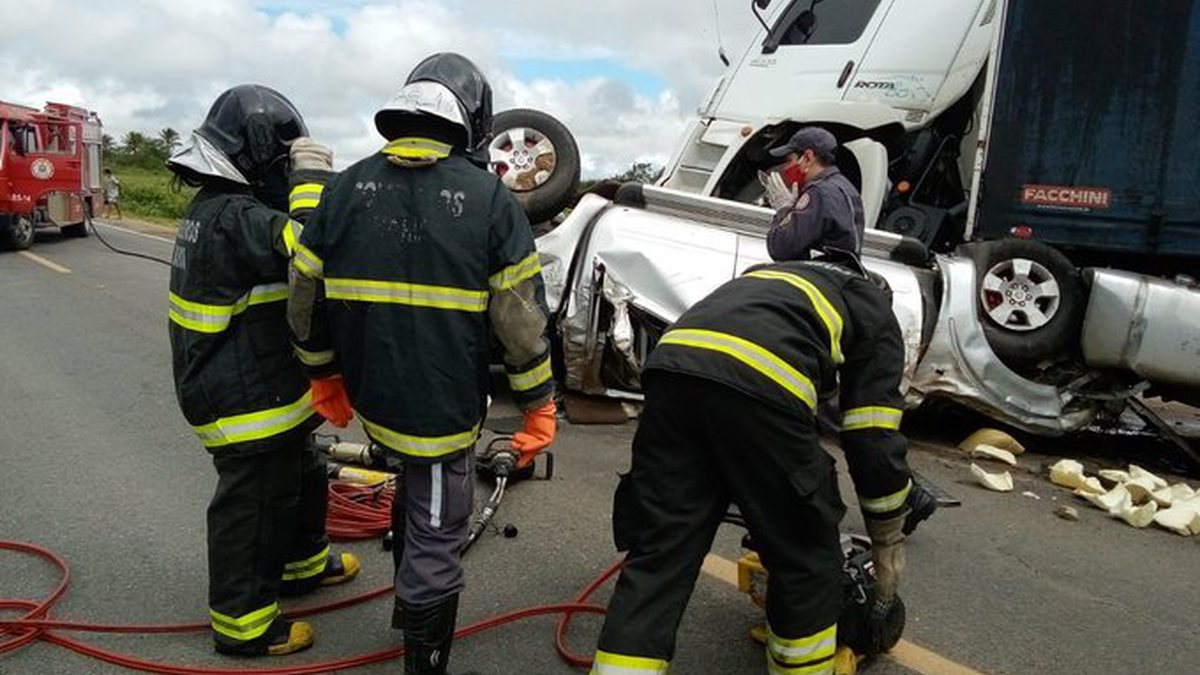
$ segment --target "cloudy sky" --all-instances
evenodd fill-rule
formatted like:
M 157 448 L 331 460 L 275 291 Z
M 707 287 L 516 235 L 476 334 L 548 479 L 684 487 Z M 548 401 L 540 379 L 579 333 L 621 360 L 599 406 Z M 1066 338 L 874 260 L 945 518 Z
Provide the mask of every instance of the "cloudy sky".
M 497 108 L 534 107 L 559 117 L 575 134 L 582 153 L 585 176 L 611 176 L 638 160 L 664 164 L 684 124 L 724 68 L 717 57 L 718 32 L 731 58 L 738 56 L 757 25 L 745 0 L 231 0 L 176 1 L 160 0 L 42 0 L 21 3 L 20 12 L 6 12 L 0 27 L 0 72 L 5 73 L 1 99 L 35 105 L 47 100 L 81 104 L 99 112 L 110 134 L 119 140 L 126 131 L 155 132 L 169 125 L 186 136 L 200 121 L 214 97 L 228 86 L 251 81 L 275 87 L 291 98 L 304 115 L 314 137 L 333 146 L 341 166 L 376 149 L 381 142 L 371 122 L 374 110 L 394 93 L 411 67 L 431 52 L 454 49 L 480 64 L 494 86 Z

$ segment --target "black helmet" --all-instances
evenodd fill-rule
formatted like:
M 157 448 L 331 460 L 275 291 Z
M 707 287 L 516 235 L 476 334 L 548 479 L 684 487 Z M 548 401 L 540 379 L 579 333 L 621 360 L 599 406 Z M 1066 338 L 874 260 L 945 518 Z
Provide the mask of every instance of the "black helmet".
M 402 116 L 422 113 L 436 116 L 463 127 L 466 132 L 466 150 L 471 153 L 490 141 L 492 125 L 492 90 L 482 72 L 468 59 L 460 54 L 445 52 L 431 55 L 419 63 L 409 75 L 400 93 L 375 115 L 376 125 L 381 134 L 390 139 L 398 135 L 396 128 L 404 124 Z M 441 91 L 448 91 L 456 100 L 458 111 L 453 110 L 440 96 Z
M 234 87 L 217 96 L 202 125 L 195 131 L 222 153 L 251 184 L 260 183 L 266 178 L 266 174 L 288 154 L 287 143 L 308 133 L 302 117 L 293 104 L 279 92 L 261 85 L 248 84 Z

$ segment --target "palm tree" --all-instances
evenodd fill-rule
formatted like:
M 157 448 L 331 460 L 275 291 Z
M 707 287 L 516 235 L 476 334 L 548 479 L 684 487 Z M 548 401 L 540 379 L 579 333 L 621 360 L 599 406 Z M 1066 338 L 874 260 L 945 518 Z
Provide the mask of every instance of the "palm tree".
M 103 134 L 101 140 L 102 152 L 106 157 L 112 154 L 114 147 L 114 140 L 112 136 L 108 134 Z
M 163 129 L 159 132 L 158 139 L 169 156 L 173 154 L 176 148 L 180 143 L 180 134 L 172 128 L 168 127 Z
M 125 154 L 131 156 L 137 155 L 149 145 L 149 140 L 143 133 L 136 131 L 130 131 L 125 134 L 122 140 L 121 147 L 121 151 Z

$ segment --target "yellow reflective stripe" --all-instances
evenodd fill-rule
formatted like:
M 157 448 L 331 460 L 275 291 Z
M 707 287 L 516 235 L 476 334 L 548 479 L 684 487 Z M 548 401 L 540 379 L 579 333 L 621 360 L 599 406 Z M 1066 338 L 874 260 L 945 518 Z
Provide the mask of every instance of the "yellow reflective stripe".
M 758 270 L 744 276 L 762 279 L 782 281 L 791 285 L 806 295 L 829 333 L 831 348 L 831 358 L 837 365 L 845 361 L 840 342 L 844 327 L 843 319 L 834 306 L 815 284 L 800 276 L 775 270 Z
M 383 154 L 412 159 L 436 158 L 440 159 L 448 157 L 452 149 L 451 145 L 439 142 L 431 139 L 415 137 L 402 137 L 391 141 L 379 151 Z
M 658 344 L 672 344 L 710 350 L 725 354 L 752 368 L 780 386 L 807 405 L 810 409 L 815 408 L 816 400 L 815 389 L 810 379 L 770 351 L 743 338 L 715 331 L 695 329 L 677 329 L 666 332 Z
M 306 366 L 315 367 L 326 365 L 333 361 L 335 354 L 333 350 L 326 350 L 314 352 L 306 350 L 298 346 L 293 345 L 294 351 L 300 361 Z
M 318 279 L 322 277 L 323 273 L 323 263 L 322 259 L 301 243 L 298 240 L 295 245 L 295 249 L 293 253 L 293 265 L 303 274 L 308 277 Z
M 204 446 L 209 448 L 226 446 L 231 444 L 268 438 L 292 429 L 300 425 L 314 414 L 310 407 L 312 394 L 308 390 L 300 399 L 288 405 L 255 412 L 220 418 L 208 424 L 192 427 Z
M 659 659 L 620 655 L 598 650 L 594 657 L 594 664 L 591 671 L 591 675 L 662 675 L 668 672 L 669 661 Z
M 508 373 L 508 379 L 511 389 L 519 392 L 531 390 L 550 380 L 552 376 L 552 369 L 550 357 L 548 355 L 541 363 L 529 370 L 519 373 Z
M 910 478 L 902 489 L 894 493 L 877 498 L 866 498 L 861 495 L 859 497 L 860 504 L 863 510 L 871 513 L 882 514 L 891 512 L 900 508 L 905 504 L 912 487 L 912 482 Z
M 289 211 L 294 212 L 299 209 L 310 208 L 314 208 L 319 204 L 325 185 L 317 183 L 305 183 L 296 185 L 290 192 L 289 199 Z
M 243 641 L 252 640 L 261 636 L 265 633 L 275 618 L 281 614 L 277 602 L 272 604 L 239 617 L 232 617 L 210 609 L 211 625 L 216 632 L 236 640 Z
M 230 305 L 219 305 L 202 303 L 186 300 L 174 293 L 169 291 L 169 299 L 168 315 L 170 320 L 186 329 L 203 333 L 220 333 L 227 329 L 233 317 L 251 306 L 287 300 L 287 284 L 279 283 L 255 286 L 247 293 Z
M 769 655 L 778 665 L 793 668 L 809 665 L 813 662 L 833 657 L 836 650 L 836 624 L 814 634 L 796 639 L 784 639 L 773 633 L 768 624 L 768 635 L 767 646 Z
M 332 299 L 396 304 L 473 312 L 487 311 L 488 292 L 461 288 L 361 279 L 326 278 L 326 297 Z
M 878 406 L 870 406 L 850 409 L 844 413 L 841 426 L 841 431 L 851 431 L 871 428 L 890 429 L 895 430 L 900 428 L 903 413 L 900 409 Z
M 283 230 L 283 238 L 286 250 L 289 256 L 294 254 L 301 234 L 304 227 L 297 221 L 289 219 Z
M 507 267 L 489 277 L 489 287 L 494 291 L 506 290 L 515 286 L 525 280 L 540 274 L 541 268 L 537 252 L 535 252 L 516 264 Z
M 360 413 L 359 418 L 371 438 L 398 452 L 416 457 L 431 458 L 446 456 L 473 445 L 479 435 L 479 424 L 475 425 L 471 430 L 444 436 L 430 437 L 402 434 L 367 420 Z
M 285 564 L 282 580 L 289 581 L 307 579 L 322 573 L 326 569 L 330 548 L 327 544 L 321 551 L 306 559 Z

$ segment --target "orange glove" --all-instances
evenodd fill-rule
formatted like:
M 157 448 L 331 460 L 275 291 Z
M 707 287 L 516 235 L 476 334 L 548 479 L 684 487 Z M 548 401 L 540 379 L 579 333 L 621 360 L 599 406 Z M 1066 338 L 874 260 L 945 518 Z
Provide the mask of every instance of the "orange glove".
M 354 415 L 345 388 L 342 375 L 333 375 L 324 378 L 310 380 L 311 392 L 311 407 L 319 414 L 335 426 L 345 428 Z
M 537 455 L 552 443 L 556 434 L 556 406 L 552 400 L 540 407 L 524 411 L 524 425 L 522 430 L 514 434 L 512 442 L 512 448 L 519 452 L 518 468 L 526 467 L 533 462 Z

